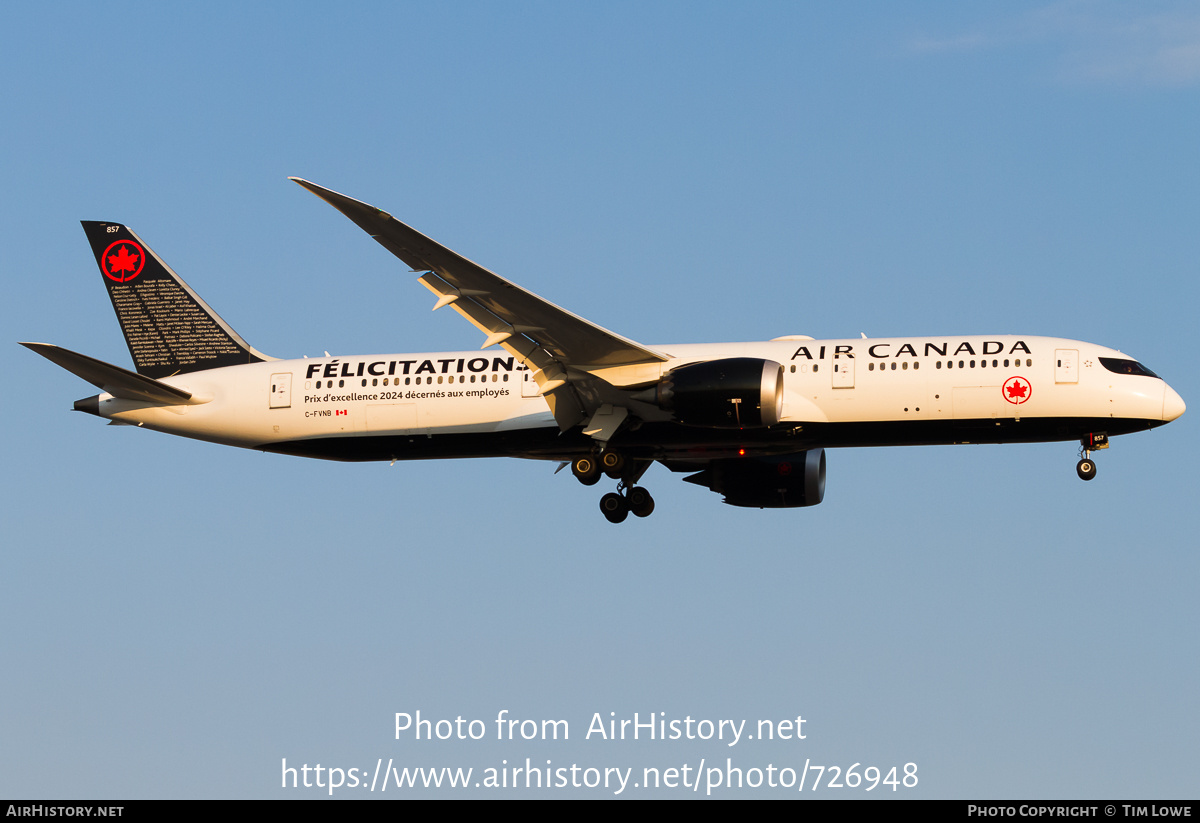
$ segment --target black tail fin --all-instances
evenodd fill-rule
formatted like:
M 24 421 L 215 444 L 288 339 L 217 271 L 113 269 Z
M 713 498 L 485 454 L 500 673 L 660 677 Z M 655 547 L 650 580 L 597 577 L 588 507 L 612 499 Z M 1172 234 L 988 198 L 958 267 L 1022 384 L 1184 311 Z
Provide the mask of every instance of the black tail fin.
M 82 221 L 138 373 L 156 379 L 176 374 L 274 359 L 255 350 L 208 306 L 201 298 L 128 228 L 120 224 L 96 221 Z

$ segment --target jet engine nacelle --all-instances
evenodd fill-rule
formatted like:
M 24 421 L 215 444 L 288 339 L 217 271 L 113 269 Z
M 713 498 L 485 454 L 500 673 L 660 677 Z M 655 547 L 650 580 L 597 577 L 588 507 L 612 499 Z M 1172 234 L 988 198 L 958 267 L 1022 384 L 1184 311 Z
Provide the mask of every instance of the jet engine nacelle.
M 819 504 L 823 499 L 826 475 L 825 450 L 818 448 L 790 455 L 774 457 L 725 459 L 713 461 L 708 468 L 684 479 L 724 495 L 724 503 L 740 507 L 779 508 L 805 507 Z
M 728 358 L 679 367 L 667 373 L 656 387 L 644 393 L 643 397 L 672 412 L 676 420 L 686 425 L 710 428 L 761 428 L 777 424 L 782 416 L 783 394 L 783 367 L 775 361 L 753 358 Z

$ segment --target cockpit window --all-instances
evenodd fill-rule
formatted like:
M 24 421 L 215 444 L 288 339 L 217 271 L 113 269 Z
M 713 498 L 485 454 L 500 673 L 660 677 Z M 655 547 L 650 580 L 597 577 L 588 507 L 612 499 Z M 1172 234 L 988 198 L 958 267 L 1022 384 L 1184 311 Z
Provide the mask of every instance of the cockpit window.
M 1128 359 L 1112 358 L 1099 357 L 1099 359 L 1102 365 L 1109 371 L 1119 374 L 1148 376 L 1156 379 L 1157 375 L 1136 361 Z

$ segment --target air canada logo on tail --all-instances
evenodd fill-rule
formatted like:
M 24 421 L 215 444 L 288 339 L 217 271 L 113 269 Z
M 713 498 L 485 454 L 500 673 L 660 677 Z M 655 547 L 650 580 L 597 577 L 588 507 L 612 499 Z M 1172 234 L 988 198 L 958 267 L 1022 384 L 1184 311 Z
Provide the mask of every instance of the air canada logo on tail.
M 128 240 L 121 240 L 110 244 L 101 257 L 103 273 L 110 279 L 117 282 L 129 282 L 138 276 L 144 268 L 145 258 L 145 252 L 138 243 Z

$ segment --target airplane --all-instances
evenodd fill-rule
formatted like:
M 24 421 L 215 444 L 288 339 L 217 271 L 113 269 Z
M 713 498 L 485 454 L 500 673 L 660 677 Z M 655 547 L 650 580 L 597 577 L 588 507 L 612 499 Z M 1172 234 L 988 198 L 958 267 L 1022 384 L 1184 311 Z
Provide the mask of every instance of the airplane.
M 1089 481 L 1097 474 L 1092 452 L 1109 447 L 1109 437 L 1155 428 L 1178 418 L 1186 410 L 1182 397 L 1149 369 L 1118 351 L 1086 342 L 1037 336 L 993 335 L 821 340 L 794 334 L 762 342 L 645 346 L 586 321 L 461 256 L 374 207 L 294 176 L 291 180 L 326 201 L 411 268 L 436 298 L 434 310 L 450 307 L 485 335 L 478 351 L 277 359 L 248 344 L 127 226 L 110 222 L 82 222 L 135 365 L 136 372 L 47 343 L 21 343 L 102 390 L 74 403 L 74 409 L 123 424 L 239 447 L 326 460 L 380 461 L 501 456 L 556 461 L 587 486 L 609 476 L 618 486 L 600 499 L 601 512 L 610 523 L 651 514 L 656 503 L 639 481 L 655 461 L 739 507 L 790 508 L 817 505 L 824 499 L 827 448 L 878 446 L 1080 441 L 1078 476 Z

